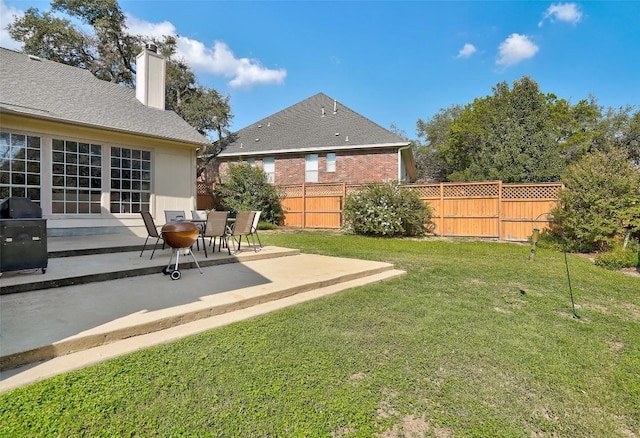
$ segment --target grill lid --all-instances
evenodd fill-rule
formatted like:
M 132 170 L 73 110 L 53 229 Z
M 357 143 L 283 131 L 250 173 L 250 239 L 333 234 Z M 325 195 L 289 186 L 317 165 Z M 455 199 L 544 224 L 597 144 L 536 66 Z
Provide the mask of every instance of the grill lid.
M 0 218 L 3 219 L 37 218 L 42 218 L 42 211 L 39 205 L 27 198 L 19 197 L 10 197 L 0 201 Z

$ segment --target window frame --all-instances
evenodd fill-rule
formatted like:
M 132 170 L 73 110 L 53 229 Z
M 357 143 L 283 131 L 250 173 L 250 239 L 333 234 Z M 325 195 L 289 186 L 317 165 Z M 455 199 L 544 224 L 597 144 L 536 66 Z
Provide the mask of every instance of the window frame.
M 326 172 L 331 173 L 335 173 L 336 171 L 336 153 L 327 153 L 326 156 Z
M 306 154 L 305 157 L 305 183 L 319 183 L 318 154 Z
M 150 211 L 152 195 L 153 167 L 153 157 L 151 151 L 138 148 L 118 146 L 111 146 L 109 154 L 109 211 L 113 214 L 134 214 L 143 211 Z
M 42 136 L 18 132 L 3 128 L 0 132 L 0 199 L 7 197 L 25 197 L 41 206 L 43 200 L 42 185 L 43 179 L 43 140 Z M 22 143 L 18 140 L 22 136 Z
M 263 170 L 267 177 L 267 182 L 273 184 L 275 183 L 275 157 L 264 157 L 262 160 L 262 166 Z
M 56 215 L 100 215 L 103 211 L 101 202 L 103 189 L 102 179 L 103 171 L 103 154 L 105 149 L 104 145 L 63 138 L 52 138 L 51 143 L 51 214 Z

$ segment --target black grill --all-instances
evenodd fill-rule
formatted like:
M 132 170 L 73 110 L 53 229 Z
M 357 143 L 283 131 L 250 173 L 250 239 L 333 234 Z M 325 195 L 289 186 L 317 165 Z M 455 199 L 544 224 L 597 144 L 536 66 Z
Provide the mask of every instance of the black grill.
M 0 201 L 0 219 L 13 219 L 36 218 L 42 218 L 42 213 L 41 209 L 38 205 L 27 198 L 15 197 L 11 197 Z
M 0 272 L 4 272 L 31 269 L 41 269 L 45 274 L 48 262 L 46 224 L 46 219 L 42 219 L 41 207 L 26 198 L 11 197 L 0 201 Z

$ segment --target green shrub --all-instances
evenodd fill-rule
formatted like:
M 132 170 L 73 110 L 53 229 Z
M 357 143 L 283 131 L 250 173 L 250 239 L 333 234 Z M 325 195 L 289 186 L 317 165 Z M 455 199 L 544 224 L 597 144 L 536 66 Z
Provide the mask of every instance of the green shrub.
M 625 249 L 622 246 L 616 245 L 612 250 L 607 252 L 598 254 L 595 258 L 595 265 L 611 270 L 618 270 L 624 268 L 634 267 L 639 266 L 640 261 L 637 248 L 629 247 Z
M 537 246 L 541 248 L 549 249 L 557 251 L 562 251 L 565 249 L 563 240 L 560 236 L 552 231 L 544 228 L 540 234 Z
M 381 184 L 370 184 L 358 191 L 347 196 L 343 210 L 343 231 L 351 233 L 366 235 L 391 237 L 396 236 L 419 236 L 425 233 L 425 223 L 429 223 L 432 215 L 432 209 L 421 201 L 417 193 L 412 190 L 402 188 L 398 182 L 388 182 Z
M 260 220 L 274 224 L 280 223 L 284 216 L 276 187 L 268 183 L 267 176 L 261 168 L 251 166 L 247 164 L 239 163 L 229 165 L 228 171 L 220 182 L 215 186 L 214 195 L 216 209 L 228 210 L 233 216 L 240 211 L 262 210 Z
M 278 228 L 277 225 L 269 222 L 259 221 L 258 226 L 257 225 L 258 230 L 274 230 Z
M 565 239 L 570 250 L 582 252 L 607 251 L 630 230 L 636 233 L 640 230 L 640 171 L 632 165 L 623 152 L 615 150 L 605 153 L 597 153 L 588 155 L 568 167 L 563 175 L 562 180 L 566 188 L 560 192 L 560 206 L 553 211 L 554 232 Z

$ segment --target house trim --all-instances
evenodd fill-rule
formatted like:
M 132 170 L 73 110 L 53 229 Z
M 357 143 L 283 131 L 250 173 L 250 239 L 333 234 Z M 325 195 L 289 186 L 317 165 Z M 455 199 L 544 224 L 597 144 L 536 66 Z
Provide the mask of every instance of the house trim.
M 205 142 L 201 143 L 197 142 L 193 142 L 183 139 L 179 139 L 157 135 L 145 134 L 138 133 L 122 129 L 80 122 L 76 122 L 63 118 L 52 116 L 40 116 L 29 113 L 29 114 L 9 109 L 4 103 L 0 103 L 0 112 L 3 116 L 3 125 L 10 123 L 10 117 L 14 116 L 28 120 L 39 121 L 73 126 L 90 130 L 95 130 L 111 132 L 130 136 L 167 141 L 180 143 L 193 149 L 204 147 L 211 143 Z
M 400 143 L 394 143 L 372 144 L 361 145 L 339 146 L 329 146 L 305 148 L 287 149 L 277 149 L 249 152 L 240 152 L 226 153 L 222 152 L 216 156 L 221 158 L 232 157 L 241 157 L 254 156 L 290 154 L 296 153 L 297 154 L 311 152 L 319 152 L 328 151 L 328 152 L 349 150 L 370 149 L 379 149 L 400 147 L 400 150 L 405 149 L 405 147 L 409 147 L 409 142 L 404 142 Z
M 404 160 L 405 154 L 412 155 L 411 146 L 407 145 L 398 149 L 398 181 L 410 180 L 414 178 L 417 171 L 415 166 L 415 162 L 411 159 Z M 407 168 L 407 162 L 411 166 Z M 407 177 L 405 179 L 405 174 L 406 173 Z M 403 173 L 403 168 L 405 171 Z

